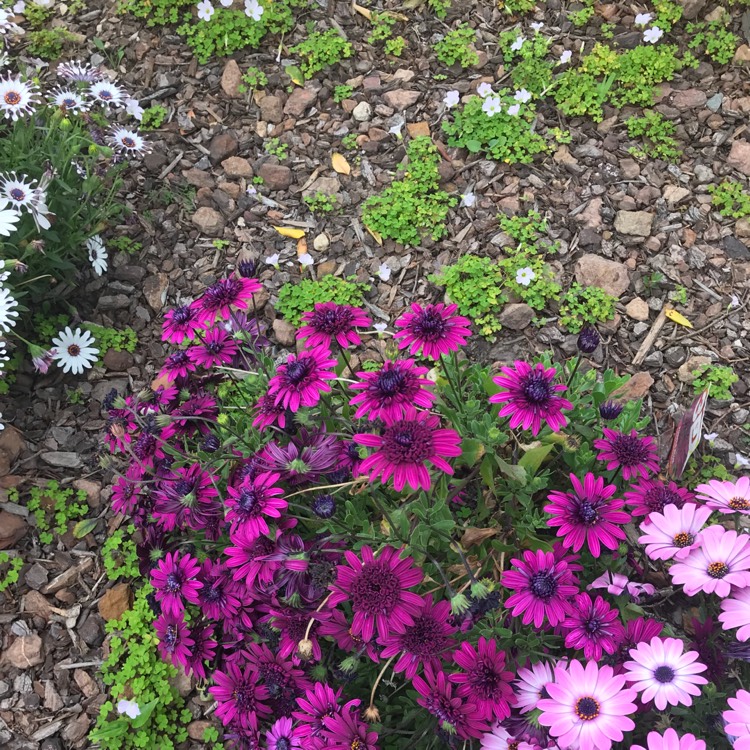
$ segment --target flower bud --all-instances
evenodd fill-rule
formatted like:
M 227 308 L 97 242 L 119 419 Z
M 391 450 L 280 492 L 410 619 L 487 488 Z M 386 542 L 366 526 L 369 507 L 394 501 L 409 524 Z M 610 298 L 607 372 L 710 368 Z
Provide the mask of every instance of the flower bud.
M 594 352 L 599 345 L 601 339 L 597 330 L 592 326 L 586 325 L 581 331 L 578 338 L 577 344 L 580 351 L 585 354 L 590 354 Z
M 313 655 L 313 645 L 311 639 L 306 638 L 298 642 L 298 651 L 301 658 L 307 660 L 311 659 Z
M 451 613 L 454 615 L 458 615 L 467 611 L 470 605 L 468 599 L 464 594 L 458 593 L 451 598 Z
M 614 420 L 620 415 L 623 409 L 623 404 L 609 400 L 602 403 L 599 408 L 599 412 L 602 419 L 607 420 Z
M 364 720 L 370 723 L 378 723 L 380 720 L 380 715 L 378 710 L 376 706 L 370 705 L 364 710 L 363 715 Z

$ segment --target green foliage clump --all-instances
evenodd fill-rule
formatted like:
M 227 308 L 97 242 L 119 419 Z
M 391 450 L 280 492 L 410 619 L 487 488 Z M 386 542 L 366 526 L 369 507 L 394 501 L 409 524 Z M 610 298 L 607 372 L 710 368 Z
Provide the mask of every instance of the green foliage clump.
M 603 106 L 607 99 L 608 93 L 614 79 L 611 75 L 602 80 L 590 73 L 572 68 L 565 71 L 556 81 L 553 96 L 560 111 L 567 116 L 589 116 L 596 122 L 601 122 L 603 118 Z
M 302 313 L 313 310 L 316 303 L 334 302 L 340 305 L 361 306 L 363 302 L 363 295 L 369 288 L 367 284 L 354 282 L 355 276 L 346 280 L 332 275 L 326 275 L 319 281 L 304 279 L 298 282 L 287 283 L 279 289 L 278 301 L 276 308 L 289 323 L 296 327 L 300 325 Z
M 66 44 L 76 41 L 78 37 L 63 26 L 58 27 L 53 27 L 31 31 L 25 36 L 28 41 L 27 50 L 28 53 L 44 60 L 55 60 L 60 57 Z
M 280 160 L 287 158 L 288 153 L 288 144 L 282 143 L 278 137 L 274 137 L 267 140 L 264 144 L 264 151 L 270 155 L 275 156 Z
M 464 69 L 478 63 L 479 57 L 473 46 L 476 36 L 474 29 L 466 23 L 462 23 L 446 34 L 443 39 L 439 40 L 434 47 L 438 60 L 446 66 L 451 66 L 457 63 Z
M 23 15 L 25 20 L 31 29 L 40 29 L 49 21 L 52 16 L 54 9 L 51 3 L 47 5 L 42 5 L 32 2 L 28 2 L 25 7 Z
M 122 0 L 118 8 L 119 13 L 130 13 L 139 18 L 147 19 L 147 26 L 174 24 L 178 22 L 181 11 L 194 4 L 192 0 Z
M 403 179 L 395 181 L 379 195 L 369 197 L 363 207 L 363 220 L 369 229 L 404 245 L 415 245 L 419 243 L 423 233 L 428 232 L 435 241 L 445 234 L 445 221 L 449 210 L 457 201 L 439 188 L 439 170 L 440 155 L 429 137 L 422 136 L 412 140 L 407 149 L 409 164 Z
M 373 12 L 370 19 L 372 24 L 372 28 L 367 40 L 368 44 L 374 45 L 378 42 L 385 42 L 393 37 L 393 29 L 397 22 L 397 18 L 388 12 L 383 13 Z
M 44 485 L 30 487 L 26 507 L 35 518 L 41 544 L 50 544 L 53 540 L 53 532 L 57 534 L 64 534 L 68 529 L 69 523 L 83 518 L 88 511 L 87 496 L 83 490 L 75 490 L 70 487 L 62 487 L 56 480 L 49 480 Z M 9 497 L 14 503 L 19 501 L 19 492 L 15 487 L 9 491 Z
M 692 22 L 687 24 L 685 29 L 690 38 L 687 46 L 691 49 L 697 49 L 702 48 L 707 56 L 714 62 L 721 64 L 727 64 L 732 60 L 740 40 L 728 27 L 730 19 L 729 15 L 725 13 L 722 18 L 709 22 Z
M 251 66 L 247 70 L 243 75 L 239 88 L 240 92 L 244 93 L 250 90 L 263 89 L 268 83 L 268 79 L 265 73 L 257 67 Z
M 435 14 L 440 19 L 444 19 L 447 15 L 448 9 L 450 8 L 452 0 L 427 0 L 427 5 Z
M 553 63 L 547 59 L 552 39 L 537 33 L 533 38 L 525 40 L 519 49 L 512 48 L 519 36 L 517 30 L 509 30 L 500 35 L 498 41 L 504 59 L 509 65 L 509 70 L 514 89 L 525 89 L 536 95 L 540 95 L 552 82 Z
M 669 32 L 674 24 L 676 24 L 682 17 L 684 10 L 683 6 L 671 0 L 654 0 L 653 5 L 657 15 L 653 23 L 665 32 Z
M 694 487 L 702 483 L 706 483 L 713 479 L 724 481 L 730 480 L 729 472 L 721 459 L 715 456 L 708 454 L 699 454 L 696 452 L 691 456 L 689 460 L 682 478 L 684 486 Z
M 84 329 L 89 330 L 96 340 L 102 356 L 111 349 L 118 352 L 125 351 L 132 353 L 134 352 L 138 342 L 138 338 L 136 333 L 132 328 L 128 327 L 121 329 L 108 328 L 89 323 L 82 325 Z
M 169 682 L 177 675 L 175 668 L 161 659 L 157 649 L 157 641 L 153 634 L 153 621 L 155 617 L 146 598 L 154 591 L 150 585 L 144 585 L 136 594 L 133 608 L 124 613 L 120 620 L 108 622 L 105 629 L 111 634 L 108 655 L 101 667 L 101 679 L 109 689 L 110 698 L 101 705 L 96 725 L 90 737 L 103 750 L 172 750 L 187 739 L 187 725 L 193 718 L 178 690 Z M 142 714 L 133 720 L 115 713 L 115 705 L 118 700 L 126 697 L 139 705 Z
M 113 581 L 122 578 L 129 578 L 133 579 L 139 577 L 138 557 L 135 543 L 133 539 L 136 527 L 131 524 L 124 527 L 120 527 L 108 536 L 102 548 L 102 555 L 107 579 Z
M 631 148 L 629 152 L 640 158 L 646 157 L 660 159 L 673 162 L 679 160 L 680 152 L 674 136 L 676 132 L 676 126 L 659 113 L 652 111 L 645 111 L 643 117 L 631 117 L 626 122 L 629 138 L 641 137 L 645 139 L 645 145 L 641 148 Z
M 298 55 L 301 59 L 301 71 L 308 78 L 320 71 L 339 62 L 343 59 L 351 57 L 353 50 L 353 46 L 334 29 L 330 29 L 324 32 L 312 32 L 308 38 L 289 50 L 294 54 Z
M 572 24 L 577 27 L 582 27 L 589 23 L 589 22 L 594 16 L 595 10 L 593 4 L 588 4 L 579 10 L 569 12 L 568 16 Z
M 525 14 L 533 10 L 536 6 L 535 0 L 499 0 L 498 4 L 500 9 L 509 15 L 516 16 Z
M 717 185 L 709 185 L 708 190 L 712 197 L 712 206 L 724 217 L 739 219 L 750 215 L 750 196 L 744 191 L 743 186 L 739 181 L 731 180 L 726 180 Z
M 23 559 L 19 556 L 12 557 L 6 552 L 0 550 L 0 568 L 8 568 L 4 572 L 0 573 L 0 594 L 19 581 L 20 571 L 23 566 Z
M 578 333 L 586 323 L 593 324 L 613 319 L 617 299 L 598 287 L 591 286 L 585 288 L 575 281 L 561 299 L 559 311 L 559 321 L 561 326 L 573 333 Z
M 304 201 L 313 214 L 322 213 L 326 214 L 331 212 L 336 208 L 336 195 L 329 195 L 319 192 L 314 195 L 309 195 L 303 198 Z
M 357 148 L 357 133 L 349 133 L 343 137 L 341 141 L 341 145 L 344 150 L 353 150 Z
M 149 108 L 144 110 L 141 122 L 141 129 L 149 131 L 150 130 L 155 130 L 161 127 L 166 120 L 169 111 L 163 105 L 156 103 L 158 104 L 152 104 Z
M 385 53 L 396 57 L 400 57 L 406 45 L 406 39 L 401 36 L 397 36 L 390 39 L 386 40 L 384 48 Z
M 547 227 L 546 222 L 539 213 L 538 211 L 531 210 L 525 215 L 520 215 L 508 216 L 504 214 L 499 214 L 498 218 L 502 231 L 523 245 L 536 242 L 540 234 L 546 231 Z
M 694 378 L 693 383 L 693 387 L 696 394 L 700 393 L 707 389 L 710 397 L 722 400 L 728 400 L 732 398 L 730 387 L 740 379 L 730 366 L 706 364 L 700 366 L 693 371 Z
M 127 254 L 132 255 L 142 250 L 142 243 L 131 238 L 126 235 L 122 235 L 109 239 L 107 242 L 108 247 L 112 250 L 123 252 Z
M 461 110 L 456 111 L 453 122 L 443 121 L 443 129 L 448 135 L 448 146 L 466 148 L 473 153 L 483 152 L 487 157 L 510 164 L 519 163 L 530 163 L 535 155 L 546 150 L 545 139 L 531 129 L 537 108 L 530 102 L 522 105 L 519 114 L 515 115 L 508 114 L 508 107 L 517 104 L 507 89 L 502 89 L 498 95 L 502 102 L 502 110 L 490 117 L 483 109 L 484 99 L 477 96 L 471 97 Z
M 334 87 L 333 98 L 336 103 L 341 103 L 343 100 L 351 98 L 354 92 L 354 90 L 351 86 L 347 85 L 338 85 Z

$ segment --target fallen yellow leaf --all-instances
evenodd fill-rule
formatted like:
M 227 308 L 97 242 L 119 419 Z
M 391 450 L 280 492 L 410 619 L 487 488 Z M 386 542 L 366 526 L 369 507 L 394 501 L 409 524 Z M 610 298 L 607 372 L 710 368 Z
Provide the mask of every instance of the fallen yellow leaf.
M 678 324 L 689 328 L 693 328 L 692 323 L 685 317 L 674 309 L 668 308 L 665 312 L 666 317 Z
M 355 11 L 359 13 L 369 20 L 371 20 L 372 13 L 369 9 L 359 5 L 353 2 L 352 7 Z
M 299 239 L 305 236 L 305 232 L 302 228 L 298 228 L 278 226 L 272 226 L 282 236 L 294 239 Z
M 365 225 L 365 228 L 377 243 L 378 245 L 383 246 L 383 241 L 382 236 L 377 232 L 371 229 Z
M 351 171 L 351 167 L 343 155 L 339 153 L 332 153 L 332 166 L 335 171 L 340 174 L 350 175 Z

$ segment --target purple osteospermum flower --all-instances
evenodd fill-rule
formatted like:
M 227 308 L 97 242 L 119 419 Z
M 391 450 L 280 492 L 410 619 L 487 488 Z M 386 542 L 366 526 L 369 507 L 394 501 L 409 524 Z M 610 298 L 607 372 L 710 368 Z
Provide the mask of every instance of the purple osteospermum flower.
M 610 654 L 615 652 L 625 631 L 619 620 L 619 612 L 609 607 L 602 597 L 597 597 L 595 601 L 586 593 L 580 593 L 574 597 L 567 617 L 562 624 L 565 634 L 565 647 L 582 650 L 586 659 L 600 660 L 603 652 Z
M 513 735 L 506 730 L 504 726 L 498 724 L 492 730 L 492 732 L 484 734 L 481 739 L 481 750 L 537 750 L 538 746 L 529 744 L 518 737 Z
M 632 516 L 638 516 L 647 515 L 653 512 L 661 513 L 667 505 L 673 505 L 680 509 L 687 503 L 694 502 L 695 496 L 689 490 L 678 487 L 673 481 L 666 484 L 656 479 L 645 479 L 641 478 L 636 485 L 631 485 L 630 490 L 624 493 L 626 502 L 632 506 Z
M 614 484 L 605 486 L 604 479 L 588 472 L 582 482 L 571 473 L 570 477 L 574 492 L 553 491 L 547 496 L 551 503 L 543 509 L 552 516 L 547 522 L 550 527 L 560 526 L 556 535 L 563 538 L 563 545 L 577 552 L 586 544 L 594 557 L 599 557 L 602 545 L 613 550 L 617 548 L 620 540 L 624 540 L 626 536 L 620 525 L 630 522 L 629 514 L 621 510 L 624 500 L 612 497 L 617 489 Z
M 546 726 L 561 747 L 575 747 L 581 750 L 610 750 L 614 741 L 622 741 L 624 733 L 635 729 L 635 723 L 628 717 L 636 711 L 634 700 L 637 694 L 635 690 L 624 688 L 625 676 L 615 676 L 611 667 L 607 666 L 598 667 L 595 661 L 588 661 L 585 667 L 575 659 L 565 668 L 557 666 L 555 670 L 555 682 L 546 686 L 550 697 L 538 701 L 541 712 L 538 720 L 541 725 Z
M 715 480 L 711 480 L 706 484 L 701 484 L 697 486 L 698 499 L 705 501 L 707 507 L 725 514 L 739 512 L 746 515 L 750 515 L 750 477 L 744 476 L 739 478 L 736 482 Z
M 533 366 L 517 359 L 513 368 L 502 367 L 502 375 L 491 378 L 494 383 L 504 389 L 500 392 L 489 397 L 490 403 L 504 403 L 499 412 L 500 417 L 510 416 L 510 428 L 520 427 L 530 429 L 533 435 L 538 435 L 544 421 L 554 433 L 566 426 L 567 420 L 562 414 L 562 409 L 573 409 L 571 401 L 554 394 L 567 390 L 564 384 L 554 384 L 555 368 L 546 369 L 541 362 Z
M 286 426 L 287 422 L 286 417 L 287 410 L 283 405 L 277 404 L 274 396 L 265 393 L 259 400 L 255 408 L 255 416 L 252 423 L 253 427 L 261 431 L 270 426 L 276 424 L 282 431 Z
M 292 719 L 288 717 L 281 717 L 270 728 L 266 735 L 267 750 L 291 750 L 294 748 L 302 748 L 303 745 L 299 737 L 294 736 Z
M 192 670 L 196 677 L 202 680 L 207 679 L 207 675 L 205 662 L 213 660 L 216 653 L 217 641 L 213 639 L 215 625 L 201 626 L 193 628 L 191 634 L 194 644 L 191 648 L 187 666 Z
M 513 617 L 523 613 L 523 624 L 534 623 L 535 628 L 540 628 L 546 617 L 553 627 L 564 620 L 568 610 L 568 600 L 578 592 L 578 582 L 564 560 L 556 560 L 553 552 L 524 550 L 522 559 L 512 559 L 511 563 L 518 569 L 503 572 L 502 582 L 505 587 L 516 592 L 505 601 L 506 608 L 512 611 Z
M 244 310 L 248 308 L 248 302 L 254 293 L 261 291 L 262 287 L 257 279 L 233 276 L 226 279 L 221 279 L 207 288 L 202 297 L 192 303 L 191 307 L 195 310 L 202 327 L 212 324 L 218 315 L 229 319 L 232 308 Z
M 202 342 L 188 348 L 187 352 L 192 361 L 206 369 L 216 366 L 223 366 L 229 364 L 236 355 L 238 350 L 237 342 L 223 328 L 215 327 L 210 329 L 204 334 Z
M 239 612 L 240 602 L 233 589 L 229 572 L 225 565 L 219 563 L 215 564 L 208 558 L 203 562 L 199 575 L 199 580 L 204 584 L 199 593 L 199 604 L 204 615 L 209 619 L 219 621 L 226 617 L 231 618 Z
M 355 328 L 367 328 L 371 326 L 372 322 L 369 316 L 360 308 L 337 304 L 333 302 L 316 303 L 313 311 L 305 312 L 302 316 L 302 320 L 306 325 L 302 326 L 297 333 L 296 339 L 306 339 L 304 347 L 311 347 L 322 346 L 329 349 L 334 339 L 344 349 L 351 344 L 355 346 L 361 345 L 362 341 Z
M 236 722 L 241 727 L 257 731 L 259 720 L 269 715 L 272 711 L 265 703 L 269 697 L 268 688 L 260 683 L 259 674 L 256 668 L 250 664 L 245 665 L 244 670 L 234 663 L 227 663 L 224 671 L 217 670 L 213 674 L 214 685 L 208 690 L 219 704 L 216 713 L 225 726 Z
M 418 412 L 412 407 L 406 407 L 403 418 L 386 423 L 381 435 L 359 433 L 352 436 L 355 443 L 379 449 L 363 461 L 360 467 L 361 474 L 369 473 L 371 482 L 378 478 L 384 483 L 393 475 L 395 489 L 400 492 L 407 483 L 411 488 L 429 490 L 432 481 L 425 463 L 430 462 L 439 469 L 452 475 L 454 471 L 444 457 L 455 457 L 461 454 L 460 437 L 456 431 L 451 429 L 439 429 L 440 419 L 426 412 Z
M 545 687 L 554 680 L 554 665 L 546 662 L 538 662 L 527 668 L 518 668 L 514 692 L 516 699 L 516 707 L 522 714 L 536 709 L 538 701 L 542 698 L 549 697 Z
M 639 539 L 639 544 L 645 545 L 647 555 L 654 560 L 684 559 L 700 541 L 700 532 L 711 513 L 711 509 L 689 503 L 680 508 L 672 504 L 665 506 L 662 513 L 654 512 L 650 513 L 646 521 L 639 526 L 644 533 Z
M 297 697 L 296 702 L 299 710 L 292 713 L 292 717 L 297 720 L 297 726 L 295 730 L 295 736 L 312 743 L 318 741 L 324 728 L 323 720 L 327 717 L 331 717 L 340 713 L 342 709 L 339 704 L 342 691 L 340 687 L 336 692 L 326 683 L 316 682 L 312 687 L 306 691 L 303 697 Z M 359 705 L 360 700 L 353 700 L 344 705 L 344 709 L 349 710 Z
M 257 584 L 263 588 L 272 582 L 275 566 L 264 565 L 264 558 L 274 551 L 274 544 L 267 537 L 254 535 L 243 524 L 238 527 L 230 531 L 230 544 L 225 548 L 224 553 L 227 557 L 227 566 L 233 569 L 233 578 L 237 581 L 242 580 L 250 590 Z
M 378 372 L 356 372 L 360 382 L 349 385 L 351 389 L 363 391 L 350 400 L 350 404 L 358 406 L 354 418 L 366 417 L 371 421 L 382 419 L 392 422 L 401 418 L 409 406 L 430 409 L 435 400 L 435 394 L 425 388 L 433 386 L 434 382 L 422 376 L 428 373 L 428 368 L 415 366 L 412 359 L 391 361 L 387 360 Z
M 737 640 L 744 642 L 750 640 L 750 588 L 743 588 L 734 592 L 731 597 L 723 599 L 721 603 L 721 613 L 718 618 L 724 630 L 729 630 L 734 628 L 738 628 L 736 635 Z
M 686 558 L 668 569 L 674 584 L 682 584 L 686 594 L 692 596 L 698 592 L 713 593 L 722 598 L 729 596 L 732 587 L 743 588 L 750 585 L 750 535 L 740 535 L 719 525 L 713 525 L 700 532 L 700 546 L 694 548 Z
M 190 661 L 194 645 L 194 641 L 181 616 L 175 617 L 163 612 L 154 622 L 154 627 L 159 640 L 158 648 L 163 659 L 171 661 L 176 666 L 186 667 Z
M 626 677 L 636 691 L 642 693 L 641 700 L 644 705 L 653 700 L 658 710 L 664 711 L 668 704 L 674 706 L 680 704 L 688 706 L 692 705 L 692 696 L 700 696 L 701 690 L 700 685 L 708 684 L 708 680 L 699 674 L 707 669 L 705 665 L 697 661 L 699 654 L 695 651 L 684 653 L 684 644 L 680 639 L 655 637 L 648 643 L 641 643 L 629 652 L 633 661 L 625 662 Z
M 283 494 L 283 488 L 274 486 L 281 476 L 277 473 L 264 472 L 251 479 L 246 479 L 236 488 L 231 486 L 227 488 L 228 496 L 225 501 L 229 510 L 225 518 L 235 527 L 239 525 L 246 527 L 248 534 L 258 536 L 262 534 L 268 534 L 269 530 L 265 517 L 280 518 L 282 513 L 287 507 L 287 502 L 278 496 Z
M 445 305 L 440 303 L 423 307 L 417 303 L 413 303 L 410 311 L 403 314 L 394 324 L 396 328 L 402 329 L 395 333 L 394 338 L 398 343 L 399 349 L 409 348 L 410 353 L 414 355 L 421 353 L 426 358 L 437 359 L 444 354 L 455 351 L 466 343 L 466 337 L 471 335 L 468 319 L 455 314 L 458 308 L 455 304 Z
M 181 344 L 185 339 L 194 340 L 196 332 L 202 328 L 198 321 L 195 310 L 188 305 L 184 305 L 168 311 L 164 317 L 162 340 L 177 345 Z
M 159 377 L 165 377 L 171 382 L 179 378 L 187 377 L 189 373 L 195 371 L 196 366 L 185 350 L 179 350 L 174 352 L 165 358 L 163 366 L 159 373 Z
M 315 432 L 300 430 L 289 443 L 283 446 L 276 441 L 268 442 L 257 455 L 259 468 L 280 473 L 282 480 L 292 485 L 316 481 L 339 463 L 339 450 L 340 442 L 336 436 L 328 434 L 322 428 Z
M 438 718 L 440 728 L 463 739 L 478 738 L 488 731 L 489 727 L 482 713 L 476 704 L 458 696 L 453 696 L 453 685 L 442 670 L 436 672 L 428 664 L 424 670 L 424 677 L 416 676 L 413 680 L 413 686 L 419 695 L 417 702 L 424 707 L 434 716 Z
M 358 636 L 353 634 L 351 627 L 344 614 L 337 608 L 328 613 L 331 615 L 329 619 L 321 623 L 319 630 L 319 635 L 333 638 L 339 648 L 348 653 L 365 654 L 374 662 L 380 662 L 380 657 L 374 641 L 365 641 Z M 394 634 L 391 634 L 382 641 L 388 642 Z
M 616 469 L 621 467 L 623 477 L 626 481 L 632 478 L 640 477 L 647 478 L 650 471 L 655 474 L 659 472 L 658 455 L 654 440 L 651 436 L 639 437 L 635 429 L 628 435 L 603 427 L 604 438 L 595 440 L 593 446 L 601 451 L 597 456 L 598 460 L 606 461 L 608 470 Z
M 407 627 L 414 624 L 414 617 L 419 616 L 423 603 L 421 596 L 408 590 L 422 581 L 423 574 L 420 569 L 413 567 L 413 559 L 409 557 L 400 560 L 400 551 L 390 546 L 384 547 L 376 559 L 371 548 L 365 545 L 360 550 L 361 559 L 350 550 L 344 553 L 347 564 L 337 566 L 337 580 L 331 587 L 333 593 L 327 602 L 330 610 L 343 601 L 351 601 L 353 615 L 352 634 L 361 636 L 364 641 L 370 641 L 376 629 L 380 638 L 386 638 L 391 632 L 404 633 Z
M 623 404 L 612 400 L 608 400 L 599 405 L 599 411 L 600 417 L 605 420 L 610 421 L 618 418 L 624 409 Z
M 479 712 L 488 720 L 501 721 L 510 715 L 511 705 L 515 703 L 515 697 L 511 685 L 513 673 L 505 670 L 505 652 L 498 650 L 495 640 L 480 637 L 476 649 L 468 641 L 463 642 L 453 655 L 454 661 L 462 671 L 449 676 L 450 681 L 458 684 L 458 695 L 476 704 Z
M 140 467 L 136 464 L 132 464 L 126 471 L 125 475 L 118 477 L 117 481 L 113 487 L 111 498 L 112 508 L 114 512 L 124 515 L 132 515 L 138 507 L 139 503 L 142 498 L 141 491 L 144 487 L 142 481 L 143 477 L 143 473 Z
M 154 494 L 155 503 L 153 515 L 166 531 L 187 526 L 194 529 L 205 528 L 208 516 L 216 514 L 218 507 L 217 501 L 218 491 L 215 486 L 216 477 L 204 471 L 200 465 L 196 463 L 187 468 L 179 467 L 161 480 Z
M 316 405 L 320 399 L 321 392 L 331 392 L 331 387 L 326 381 L 336 378 L 332 369 L 336 364 L 336 360 L 331 358 L 330 351 L 322 347 L 316 347 L 296 354 L 289 355 L 286 364 L 278 367 L 277 374 L 269 380 L 268 394 L 275 395 L 275 403 L 280 404 L 294 412 L 298 411 L 300 407 L 310 407 Z
M 727 735 L 735 738 L 733 746 L 734 750 L 750 750 L 750 692 L 744 689 L 738 691 L 734 697 L 728 699 L 729 710 L 723 712 L 722 717 L 725 723 L 724 730 Z
M 155 590 L 156 599 L 160 602 L 164 613 L 175 618 L 180 618 L 185 609 L 184 600 L 197 605 L 199 600 L 198 593 L 203 584 L 196 579 L 200 566 L 195 558 L 187 554 L 181 556 L 179 552 L 167 553 L 165 558 L 159 561 L 156 568 L 151 572 L 151 583 Z
M 702 740 L 697 739 L 694 735 L 690 734 L 678 735 L 674 728 L 669 728 L 662 735 L 655 732 L 650 732 L 647 738 L 648 748 L 638 745 L 631 746 L 630 750 L 706 750 L 706 743 Z
M 271 707 L 276 715 L 290 715 L 295 705 L 295 698 L 311 687 L 312 683 L 306 676 L 304 671 L 295 667 L 293 662 L 272 651 L 265 643 L 249 643 L 243 653 L 258 671 L 259 676 L 269 691 Z
M 286 607 L 271 608 L 268 617 L 261 618 L 262 623 L 269 619 L 275 629 L 281 631 L 281 635 L 278 648 L 280 657 L 285 658 L 295 655 L 299 656 L 299 645 L 302 640 L 310 640 L 310 652 L 306 660 L 320 661 L 322 657 L 322 649 L 317 638 L 320 622 L 328 617 L 329 613 L 314 612 Z M 311 620 L 313 624 L 308 628 Z
M 440 668 L 441 655 L 454 644 L 452 636 L 457 630 L 449 622 L 450 604 L 447 600 L 433 604 L 432 594 L 428 594 L 423 597 L 421 609 L 414 617 L 414 622 L 402 633 L 392 633 L 380 641 L 385 648 L 381 653 L 381 659 L 387 659 L 397 654 L 401 654 L 394 666 L 394 672 L 404 672 L 407 679 L 412 680 L 421 665 L 430 664 L 436 669 Z
M 323 747 L 330 748 L 330 750 L 350 750 L 354 748 L 358 750 L 378 750 L 378 734 L 370 729 L 368 725 L 359 718 L 359 712 L 355 710 L 347 710 L 322 718 L 324 727 L 321 734 L 326 743 Z

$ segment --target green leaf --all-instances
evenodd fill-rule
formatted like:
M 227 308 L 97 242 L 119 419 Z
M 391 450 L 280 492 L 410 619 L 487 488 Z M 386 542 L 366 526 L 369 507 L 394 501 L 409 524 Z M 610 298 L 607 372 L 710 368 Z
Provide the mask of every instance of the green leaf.
M 300 68 L 294 65 L 286 65 L 284 68 L 284 72 L 289 76 L 293 83 L 299 86 L 303 86 L 305 81 L 305 77 Z
M 474 466 L 480 458 L 484 457 L 485 451 L 485 446 L 480 440 L 473 438 L 464 438 L 461 443 L 462 452 L 461 457 L 468 466 Z
M 519 461 L 519 465 L 526 470 L 532 475 L 536 473 L 544 460 L 552 450 L 554 446 L 553 444 L 544 444 L 527 450 Z
M 465 141 L 466 148 L 472 153 L 476 153 L 480 151 L 482 147 L 481 141 L 472 139 Z
M 484 456 L 484 457 L 480 466 L 480 474 L 488 488 L 494 492 L 494 477 L 492 456 L 488 454 Z
M 527 473 L 524 467 L 519 465 L 510 464 L 504 460 L 497 456 L 495 456 L 495 460 L 502 474 L 513 481 L 518 483 L 522 487 L 526 485 L 527 481 Z
M 92 518 L 88 519 L 84 519 L 75 524 L 73 531 L 73 536 L 77 539 L 81 539 L 93 531 L 98 523 L 99 518 Z

